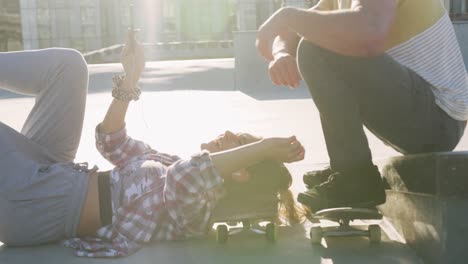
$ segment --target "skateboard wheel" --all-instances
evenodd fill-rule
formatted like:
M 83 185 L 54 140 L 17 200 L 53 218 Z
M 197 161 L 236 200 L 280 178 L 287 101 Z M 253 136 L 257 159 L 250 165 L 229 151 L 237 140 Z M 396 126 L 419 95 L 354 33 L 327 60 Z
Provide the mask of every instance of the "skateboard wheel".
M 311 227 L 310 231 L 310 235 L 311 243 L 314 244 L 320 244 L 323 236 L 322 232 L 322 228 L 320 227 Z
M 369 234 L 370 242 L 375 243 L 379 243 L 381 240 L 381 228 L 379 225 L 373 224 L 375 225 L 369 225 L 368 232 L 369 230 Z
M 222 244 L 227 242 L 229 233 L 228 232 L 228 227 L 225 225 L 218 225 L 216 229 L 216 241 L 221 244 Z
M 268 223 L 266 226 L 266 239 L 271 242 L 276 242 L 277 240 L 278 235 L 277 226 L 273 223 Z

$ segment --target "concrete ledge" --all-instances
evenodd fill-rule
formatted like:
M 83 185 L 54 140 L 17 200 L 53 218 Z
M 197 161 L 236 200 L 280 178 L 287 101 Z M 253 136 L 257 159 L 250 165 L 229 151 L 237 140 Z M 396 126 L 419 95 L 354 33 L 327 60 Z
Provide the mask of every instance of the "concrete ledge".
M 432 263 L 436 264 L 445 263 L 449 264 L 458 263 L 465 263 L 468 256 L 466 241 L 468 234 L 468 200 L 456 198 L 440 198 L 433 195 L 430 195 L 389 190 L 387 193 L 387 202 L 379 208 L 385 216 L 405 239 L 408 245 L 413 248 L 422 259 L 427 263 Z
M 441 152 L 437 153 L 432 153 L 394 157 L 382 162 L 381 169 L 382 173 L 392 190 L 421 193 L 435 195 L 441 197 L 468 197 L 468 152 Z
M 426 263 L 466 263 L 468 252 L 465 240 L 468 235 L 468 152 L 452 152 L 450 153 L 433 153 L 396 157 L 380 162 L 382 174 L 388 184 L 387 202 L 379 208 L 410 245 L 423 258 Z

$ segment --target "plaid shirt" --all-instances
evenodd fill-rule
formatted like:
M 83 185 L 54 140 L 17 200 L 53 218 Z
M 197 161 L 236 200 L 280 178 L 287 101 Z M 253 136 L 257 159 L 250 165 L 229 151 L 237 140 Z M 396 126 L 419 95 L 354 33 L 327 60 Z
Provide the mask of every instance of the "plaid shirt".
M 137 251 L 146 243 L 157 240 L 174 240 L 205 235 L 209 224 L 211 213 L 216 203 L 224 194 L 222 186 L 223 180 L 213 165 L 208 152 L 204 151 L 193 156 L 188 160 L 183 160 L 176 156 L 159 152 L 142 142 L 128 137 L 125 128 L 112 134 L 104 134 L 96 132 L 96 146 L 100 153 L 109 161 L 116 166 L 111 173 L 111 192 L 113 215 L 112 224 L 103 227 L 98 230 L 95 237 L 75 238 L 64 241 L 65 246 L 76 249 L 76 255 L 83 257 L 118 257 L 127 256 Z

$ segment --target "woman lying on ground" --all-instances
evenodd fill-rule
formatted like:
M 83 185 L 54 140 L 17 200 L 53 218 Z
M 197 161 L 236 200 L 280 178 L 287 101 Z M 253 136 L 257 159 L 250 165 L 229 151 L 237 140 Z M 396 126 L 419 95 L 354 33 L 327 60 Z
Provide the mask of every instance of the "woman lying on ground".
M 0 71 L 1 85 L 13 91 L 35 95 L 36 103 L 24 126 L 21 134 L 0 122 L 0 163 L 2 170 L 0 177 L 0 240 L 8 245 L 35 245 L 65 239 L 65 245 L 76 249 L 77 256 L 100 257 L 117 257 L 132 254 L 146 243 L 158 240 L 172 240 L 203 236 L 208 229 L 211 213 L 218 202 L 232 187 L 245 185 L 247 189 L 262 192 L 280 192 L 286 194 L 279 197 L 287 206 L 287 218 L 291 221 L 297 220 L 291 195 L 287 191 L 292 178 L 282 163 L 303 160 L 305 148 L 294 138 L 260 138 L 247 134 L 225 133 L 213 141 L 202 145 L 202 151 L 188 160 L 156 151 L 143 142 L 130 138 L 125 131 L 125 116 L 130 100 L 137 100 L 140 94 L 137 84 L 145 64 L 142 47 L 135 41 L 133 32 L 129 32 L 127 43 L 123 51 L 122 62 L 126 76 L 114 78 L 113 100 L 104 119 L 96 128 L 96 145 L 101 154 L 116 166 L 109 176 L 97 172 L 97 168 L 90 169 L 85 165 L 73 163 L 81 133 L 87 87 L 87 67 L 81 55 L 73 50 L 60 49 L 0 54 L 0 65 L 13 65 Z M 41 62 L 41 68 L 32 66 L 37 62 Z M 25 81 L 27 75 L 31 80 Z

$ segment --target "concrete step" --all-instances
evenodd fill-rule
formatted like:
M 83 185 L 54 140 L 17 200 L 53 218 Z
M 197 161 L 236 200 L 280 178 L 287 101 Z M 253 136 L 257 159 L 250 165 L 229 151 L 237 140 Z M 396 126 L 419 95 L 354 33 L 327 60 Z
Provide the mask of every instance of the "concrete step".
M 433 153 L 395 157 L 378 163 L 382 173 L 388 185 L 387 202 L 379 208 L 405 239 L 408 244 L 423 258 L 426 263 L 465 263 L 468 258 L 468 248 L 466 241 L 468 234 L 468 152 Z

